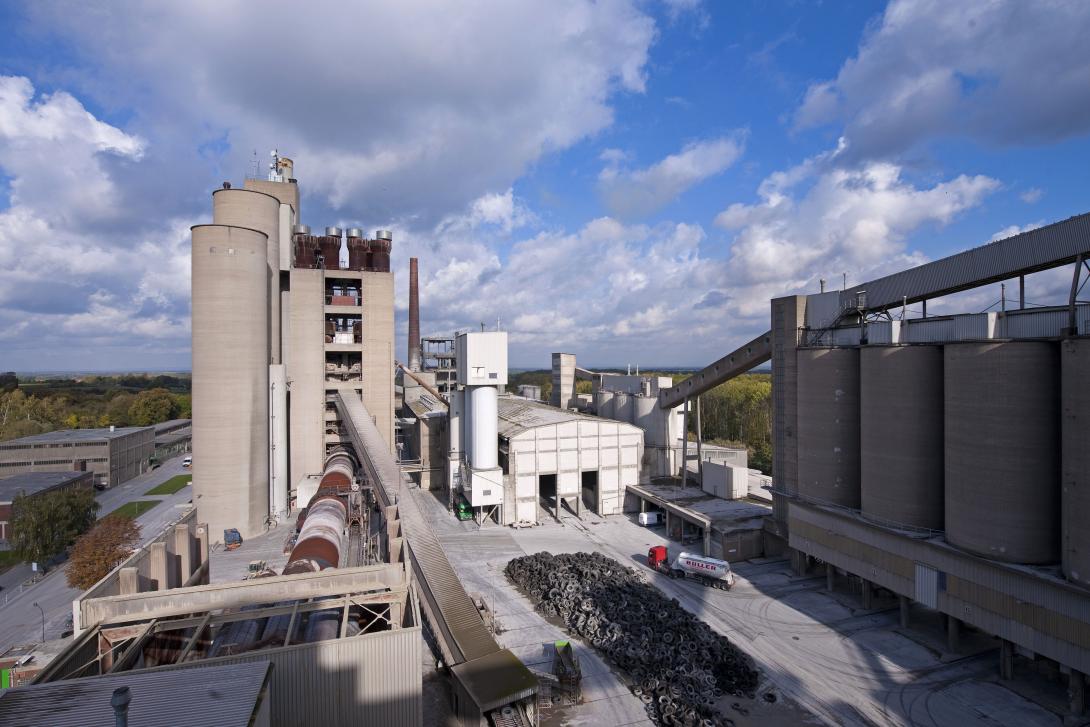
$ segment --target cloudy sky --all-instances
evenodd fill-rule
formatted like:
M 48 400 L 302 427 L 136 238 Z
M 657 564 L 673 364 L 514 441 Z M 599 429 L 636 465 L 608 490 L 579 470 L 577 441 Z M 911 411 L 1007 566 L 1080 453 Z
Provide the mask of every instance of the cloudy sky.
M 437 334 L 496 321 L 511 334 L 511 365 L 547 367 L 551 350 L 575 351 L 584 365 L 701 366 L 768 327 L 770 296 L 817 290 L 819 278 L 855 283 L 1090 209 L 1090 4 L 1080 1 L 714 3 L 697 0 L 576 0 L 469 2 L 70 2 L 0 3 L 5 42 L 0 49 L 0 370 L 170 369 L 189 366 L 189 225 L 210 220 L 210 192 L 226 179 L 239 183 L 273 146 L 296 161 L 304 223 L 394 230 L 399 350 L 404 348 L 407 257 L 421 257 L 423 331 Z M 1030 303 L 1058 301 L 1066 284 L 1063 271 L 1029 281 Z M 991 288 L 958 300 L 961 309 L 985 309 L 1000 296 Z

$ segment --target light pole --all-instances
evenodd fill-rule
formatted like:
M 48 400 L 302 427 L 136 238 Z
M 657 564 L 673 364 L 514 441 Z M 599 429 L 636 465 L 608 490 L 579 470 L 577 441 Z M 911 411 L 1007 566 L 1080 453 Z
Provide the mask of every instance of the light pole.
M 44 609 L 37 602 L 33 602 L 33 606 L 38 608 L 41 613 L 42 627 L 42 642 L 46 641 L 45 622 L 45 618 Z

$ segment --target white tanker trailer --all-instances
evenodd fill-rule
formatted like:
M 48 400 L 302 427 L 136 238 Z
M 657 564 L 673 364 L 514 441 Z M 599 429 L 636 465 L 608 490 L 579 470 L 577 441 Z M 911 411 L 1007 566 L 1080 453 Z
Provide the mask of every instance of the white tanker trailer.
M 648 566 L 673 578 L 693 578 L 710 587 L 727 590 L 734 586 L 735 578 L 728 562 L 704 556 L 682 552 L 669 564 L 668 553 L 666 546 L 653 546 L 648 553 Z

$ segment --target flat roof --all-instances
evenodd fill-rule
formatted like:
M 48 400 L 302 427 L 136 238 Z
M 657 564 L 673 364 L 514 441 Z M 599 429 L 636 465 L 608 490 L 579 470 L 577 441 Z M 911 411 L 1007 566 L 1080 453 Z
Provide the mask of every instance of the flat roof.
M 111 701 L 114 690 L 123 686 L 129 688 L 131 701 L 128 708 L 129 724 L 144 727 L 249 727 L 271 667 L 268 660 L 150 672 L 138 672 L 74 679 L 10 689 L 0 693 L 0 723 L 8 727 L 85 727 L 89 725 L 112 725 L 116 721 Z
M 126 436 L 137 432 L 155 429 L 148 426 L 146 427 L 116 427 L 112 430 L 108 428 L 74 429 L 61 430 L 40 434 L 27 436 L 2 442 L 1 445 L 24 444 L 43 444 L 81 442 L 107 440 Z
M 536 677 L 511 651 L 504 649 L 451 667 L 451 671 L 468 694 L 483 713 L 496 708 L 534 695 L 537 691 L 538 685 Z
M 88 471 L 64 471 L 60 472 L 29 472 L 0 478 L 0 502 L 10 502 L 21 492 L 28 495 L 32 494 L 71 482 L 85 476 L 94 474 Z
M 764 520 L 773 512 L 767 504 L 758 504 L 745 500 L 727 500 L 710 494 L 697 487 L 655 484 L 628 485 L 627 490 L 657 505 L 671 510 L 675 514 L 692 520 L 710 523 L 712 527 L 725 532 L 736 530 L 753 530 L 762 529 Z
M 505 395 L 498 398 L 499 435 L 509 439 L 525 431 L 541 426 L 554 425 L 574 421 L 587 421 L 602 424 L 614 424 L 635 430 L 642 435 L 643 430 L 631 424 L 551 406 L 547 404 L 524 398 Z
M 191 425 L 191 419 L 172 419 L 153 425 L 157 433 L 169 432 L 183 427 L 187 427 Z

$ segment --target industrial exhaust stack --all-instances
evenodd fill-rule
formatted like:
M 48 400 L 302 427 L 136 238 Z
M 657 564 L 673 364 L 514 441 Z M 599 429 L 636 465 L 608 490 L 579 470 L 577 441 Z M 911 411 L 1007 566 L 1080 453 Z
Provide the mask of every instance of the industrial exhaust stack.
M 421 363 L 421 345 L 419 319 L 418 258 L 412 257 L 409 261 L 410 266 L 409 275 L 409 311 L 408 334 L 408 363 L 410 371 L 416 373 L 420 371 Z

